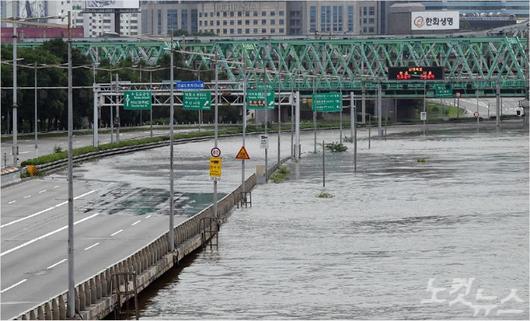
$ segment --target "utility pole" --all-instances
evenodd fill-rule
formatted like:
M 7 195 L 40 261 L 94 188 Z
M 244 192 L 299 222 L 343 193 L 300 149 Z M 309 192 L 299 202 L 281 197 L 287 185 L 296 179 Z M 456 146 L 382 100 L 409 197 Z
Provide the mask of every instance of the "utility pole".
M 265 182 L 268 183 L 268 119 L 269 109 L 268 103 L 266 97 L 265 100 L 265 107 L 266 105 L 265 112 L 265 122 L 264 131 L 267 141 L 267 145 L 265 145 L 264 154 L 265 160 L 264 158 L 265 166 Z M 266 77 L 268 83 L 268 78 L 265 66 L 264 68 L 264 77 Z M 268 48 L 269 50 L 269 55 L 270 53 L 270 44 Z M 268 94 L 268 90 L 267 88 L 267 92 Z
M 72 95 L 73 91 L 72 80 L 72 63 L 71 40 L 71 34 L 70 30 L 71 26 L 71 13 L 69 10 L 68 15 L 68 44 L 67 48 L 68 52 L 68 120 L 68 293 L 67 297 L 68 317 L 73 319 L 75 315 L 75 296 L 74 263 L 74 214 L 73 191 L 73 110 L 73 99 Z
M 15 16 L 18 11 L 18 0 L 14 0 L 12 4 L 13 16 L 13 37 L 12 35 L 13 48 L 12 52 L 13 56 L 13 91 L 12 120 L 13 124 L 12 125 L 12 147 L 13 165 L 16 167 L 18 164 L 18 137 L 17 110 L 18 106 L 17 101 L 17 36 L 17 25 Z
M 424 82 L 424 89 L 423 106 L 423 111 L 425 114 L 426 115 L 426 82 Z M 426 133 L 426 116 L 425 118 L 423 121 L 423 134 L 425 137 Z
M 500 84 L 498 80 L 497 79 L 496 88 L 496 128 L 499 128 L 500 126 Z
M 98 96 L 96 86 L 96 66 L 94 62 L 93 67 L 93 146 L 98 148 L 99 144 L 99 140 L 98 131 L 99 125 L 98 104 Z
M 34 145 L 35 151 L 35 157 L 38 157 L 38 120 L 37 99 L 37 93 L 38 95 L 37 86 L 37 62 L 35 62 L 34 65 L 34 139 L 35 147 Z
M 218 64 L 218 57 L 216 54 L 215 59 L 215 64 L 214 68 L 215 76 L 215 95 L 214 118 L 214 147 L 217 148 L 218 146 L 218 103 L 219 99 L 218 97 L 219 93 Z M 214 217 L 218 222 L 218 183 L 217 178 L 214 177 L 213 184 L 214 193 L 213 194 L 213 201 Z
M 296 138 L 295 151 L 295 159 L 299 160 L 301 157 L 300 135 L 300 93 L 298 90 L 295 95 L 295 134 Z
M 151 106 L 150 113 L 150 137 L 153 137 L 153 113 L 152 108 Z M 150 71 L 150 90 L 152 90 L 152 68 Z
M 281 116 L 281 87 L 281 78 L 280 67 L 278 69 L 278 122 L 278 128 L 277 149 L 277 163 L 279 167 L 281 160 L 281 149 L 280 151 L 281 145 Z M 279 61 L 278 66 L 280 66 L 280 60 Z
M 382 92 L 381 83 L 378 83 L 377 90 L 377 106 L 378 126 L 378 136 L 381 137 L 383 136 L 382 121 Z
M 342 98 L 342 89 L 340 92 L 340 96 L 341 108 L 339 114 L 339 135 L 339 143 L 342 144 L 343 142 L 343 123 L 342 125 L 343 120 L 343 116 L 342 103 L 343 103 Z
M 291 88 L 290 101 L 290 106 L 291 134 L 291 157 L 295 159 L 294 146 L 294 101 L 294 93 Z
M 119 143 L 120 141 L 120 136 L 119 138 L 120 130 L 120 126 L 121 122 L 119 114 L 119 102 L 118 104 L 119 96 L 119 76 L 117 72 L 116 74 L 116 94 L 115 98 L 116 106 L 116 142 Z
M 242 119 L 243 123 L 242 134 L 242 145 L 244 149 L 245 147 L 245 141 L 247 121 L 247 108 L 246 104 L 247 86 L 247 81 L 246 64 L 244 60 L 244 57 L 242 57 L 243 84 L 243 106 Z M 245 161 L 243 158 L 242 163 L 242 191 L 245 198 L 245 204 L 246 202 L 246 197 L 245 174 Z
M 314 143 L 314 153 L 317 153 L 317 111 L 316 113 L 313 103 L 314 105 L 314 101 L 312 101 L 313 117 L 313 125 Z M 315 78 L 313 78 L 313 96 L 315 93 Z
M 172 253 L 174 250 L 174 184 L 174 166 L 173 168 L 174 154 L 173 140 L 174 130 L 174 66 L 173 41 L 173 32 L 171 33 L 170 52 L 170 121 L 170 143 L 170 195 L 169 203 L 170 208 L 169 229 L 168 236 L 169 248 Z

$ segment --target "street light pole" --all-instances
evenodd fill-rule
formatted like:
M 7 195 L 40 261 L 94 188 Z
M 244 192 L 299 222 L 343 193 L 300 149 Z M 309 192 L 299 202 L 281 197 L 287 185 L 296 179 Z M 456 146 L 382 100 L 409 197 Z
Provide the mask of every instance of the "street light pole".
M 38 157 L 38 120 L 37 99 L 37 62 L 35 62 L 34 65 L 34 129 L 35 153 L 35 157 Z
M 174 250 L 174 169 L 173 165 L 174 155 L 173 141 L 174 129 L 174 67 L 173 44 L 173 32 L 171 33 L 170 52 L 170 143 L 170 208 L 169 231 L 168 235 L 169 248 L 172 253 Z
M 150 137 L 153 137 L 153 110 L 151 106 L 150 113 Z M 153 90 L 152 85 L 152 70 L 150 70 L 150 89 Z
M 214 118 L 214 147 L 217 148 L 218 146 L 218 105 L 219 97 L 218 99 L 219 92 L 219 88 L 218 81 L 219 83 L 218 74 L 218 60 L 216 54 L 214 70 L 215 74 L 215 95 Z M 213 202 L 214 216 L 217 221 L 218 219 L 218 183 L 217 178 L 214 177 L 213 184 L 214 193 L 213 194 Z
M 70 31 L 71 25 L 71 13 L 69 10 L 68 15 L 68 97 L 68 293 L 67 297 L 68 317 L 72 319 L 75 315 L 75 291 L 74 268 L 74 215 L 73 192 L 73 141 L 72 137 L 73 133 L 73 122 L 72 71 L 71 33 Z
M 13 3 L 13 34 L 12 38 L 13 42 L 13 48 L 12 52 L 13 58 L 13 94 L 12 117 L 12 131 L 12 147 L 13 165 L 16 167 L 18 164 L 18 137 L 17 110 L 18 106 L 17 101 L 17 36 L 17 26 L 16 19 L 15 15 L 18 10 L 18 1 L 16 0 Z

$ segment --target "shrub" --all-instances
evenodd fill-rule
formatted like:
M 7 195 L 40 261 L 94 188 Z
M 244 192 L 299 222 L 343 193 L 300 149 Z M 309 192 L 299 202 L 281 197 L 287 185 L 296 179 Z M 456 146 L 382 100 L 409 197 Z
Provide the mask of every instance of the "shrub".
M 290 173 L 288 168 L 284 164 L 274 171 L 270 178 L 274 183 L 280 183 L 286 180 L 289 174 Z
M 337 142 L 333 142 L 332 143 L 328 143 L 325 147 L 332 152 L 345 152 L 347 149 L 347 147 L 343 144 Z

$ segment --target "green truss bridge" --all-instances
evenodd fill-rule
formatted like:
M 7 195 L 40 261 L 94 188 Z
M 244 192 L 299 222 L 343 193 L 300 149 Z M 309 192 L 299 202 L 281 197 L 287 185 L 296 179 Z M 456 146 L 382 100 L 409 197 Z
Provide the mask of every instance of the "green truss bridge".
M 438 83 L 436 89 L 444 85 L 450 94 L 458 92 L 463 96 L 494 96 L 498 89 L 503 96 L 526 96 L 528 92 L 529 59 L 528 38 L 492 36 L 467 36 L 447 37 L 432 37 L 337 39 L 295 39 L 291 38 L 254 40 L 198 39 L 183 41 L 175 41 L 174 46 L 186 65 L 191 68 L 211 69 L 213 57 L 217 57 L 222 79 L 234 82 L 242 82 L 245 73 L 250 84 L 268 82 L 274 88 L 301 90 L 337 90 L 374 92 L 380 85 L 386 94 L 422 95 L 425 89 L 433 88 L 433 83 Z M 170 42 L 137 40 L 120 38 L 105 40 L 74 40 L 74 46 L 79 49 L 95 63 L 105 59 L 113 64 L 129 58 L 136 62 L 142 61 L 153 66 L 168 52 Z M 401 66 L 438 66 L 444 68 L 444 81 L 392 81 L 387 79 L 388 68 Z M 18 45 L 22 47 L 39 45 L 27 42 Z

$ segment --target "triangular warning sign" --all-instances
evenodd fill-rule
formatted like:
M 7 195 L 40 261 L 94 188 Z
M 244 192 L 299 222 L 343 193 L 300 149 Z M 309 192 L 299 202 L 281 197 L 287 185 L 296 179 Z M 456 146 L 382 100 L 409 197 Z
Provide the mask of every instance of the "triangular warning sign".
M 248 153 L 245 147 L 243 145 L 240 150 L 238 152 L 236 156 L 236 159 L 241 160 L 249 160 L 250 158 Z

